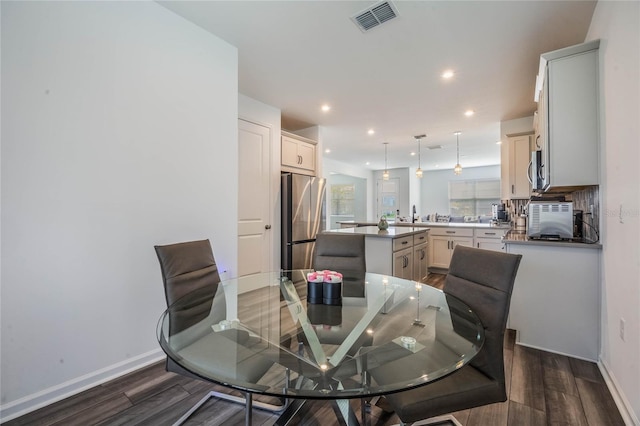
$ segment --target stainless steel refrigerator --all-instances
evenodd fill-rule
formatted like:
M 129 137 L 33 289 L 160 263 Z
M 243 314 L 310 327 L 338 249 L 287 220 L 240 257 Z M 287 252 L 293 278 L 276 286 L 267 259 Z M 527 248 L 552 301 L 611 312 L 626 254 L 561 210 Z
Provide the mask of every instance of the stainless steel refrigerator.
M 326 186 L 326 179 L 292 173 L 282 174 L 281 190 L 282 202 L 282 268 L 286 270 L 297 269 L 307 269 L 311 268 L 317 233 L 325 229 L 325 210 L 324 201 Z

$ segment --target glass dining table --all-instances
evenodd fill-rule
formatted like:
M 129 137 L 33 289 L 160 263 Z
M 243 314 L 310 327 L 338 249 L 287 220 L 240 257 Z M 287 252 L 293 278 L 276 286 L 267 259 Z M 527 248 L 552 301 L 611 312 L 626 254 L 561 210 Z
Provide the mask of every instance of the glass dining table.
M 280 398 L 287 403 L 276 424 L 286 424 L 309 399 L 326 399 L 335 404 L 347 424 L 359 424 L 347 400 L 357 398 L 363 400 L 428 384 L 456 371 L 470 361 L 482 347 L 484 340 L 483 326 L 474 312 L 461 301 L 433 287 L 397 277 L 368 273 L 359 277 L 344 277 L 340 304 L 311 304 L 307 299 L 307 270 L 271 272 L 224 280 L 214 290 L 210 288 L 191 292 L 171 305 L 161 316 L 156 330 L 160 346 L 175 363 L 205 380 L 244 392 L 247 397 L 246 423 L 251 424 L 252 395 L 257 394 Z M 366 421 L 364 403 L 361 418 Z

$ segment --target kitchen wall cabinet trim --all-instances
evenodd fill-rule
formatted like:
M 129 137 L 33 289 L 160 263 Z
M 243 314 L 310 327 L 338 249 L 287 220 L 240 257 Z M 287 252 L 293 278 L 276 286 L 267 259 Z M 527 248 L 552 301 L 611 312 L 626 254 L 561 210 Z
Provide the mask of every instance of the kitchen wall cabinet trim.
M 316 174 L 316 148 L 317 142 L 288 132 L 282 131 L 281 138 L 281 170 L 287 172 L 291 172 L 315 176 Z

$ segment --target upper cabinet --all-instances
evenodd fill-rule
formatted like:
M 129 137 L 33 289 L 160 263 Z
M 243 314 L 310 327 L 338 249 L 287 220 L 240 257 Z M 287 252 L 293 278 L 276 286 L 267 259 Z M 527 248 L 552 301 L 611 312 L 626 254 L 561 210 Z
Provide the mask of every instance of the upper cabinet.
M 314 176 L 316 175 L 316 142 L 312 140 L 290 133 L 283 131 L 281 137 L 281 171 L 290 172 Z
M 535 140 L 535 145 L 541 152 L 541 163 L 538 169 L 541 177 L 542 191 L 567 187 L 599 185 L 598 66 L 598 56 L 599 40 L 590 42 L 542 54 L 536 90 L 536 99 L 538 103 L 538 133 Z
M 510 199 L 528 199 L 531 194 L 531 184 L 529 176 L 531 172 L 530 166 L 531 156 L 531 148 L 533 133 L 524 133 L 526 134 L 508 135 L 507 141 L 502 143 L 501 148 L 501 199 L 505 200 Z

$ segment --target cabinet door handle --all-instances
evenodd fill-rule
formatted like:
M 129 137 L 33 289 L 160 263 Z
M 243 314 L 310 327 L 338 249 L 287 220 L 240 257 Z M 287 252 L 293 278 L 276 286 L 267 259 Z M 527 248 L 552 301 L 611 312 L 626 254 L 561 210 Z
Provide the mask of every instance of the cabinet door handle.
M 480 244 L 478 241 L 477 246 L 477 248 L 480 248 Z
M 515 191 L 515 186 L 513 183 L 511 186 L 511 193 L 513 194 Z
M 421 256 L 420 260 L 424 260 L 425 256 L 425 250 L 423 249 L 421 249 Z
M 494 232 L 485 232 L 485 235 L 496 235 L 496 233 Z
M 457 232 L 455 231 L 446 231 L 446 233 L 450 234 L 454 234 Z
M 527 172 L 527 178 L 530 184 L 533 185 L 533 181 L 531 172 L 532 170 L 532 166 L 533 162 L 531 160 L 528 165 Z
M 408 244 L 408 241 L 405 241 L 401 242 L 402 245 L 404 245 Z

